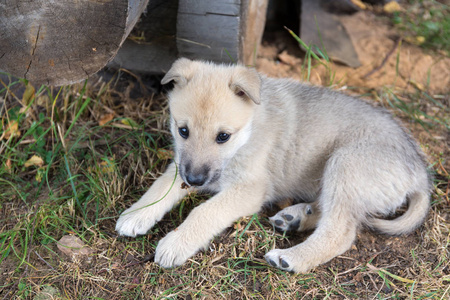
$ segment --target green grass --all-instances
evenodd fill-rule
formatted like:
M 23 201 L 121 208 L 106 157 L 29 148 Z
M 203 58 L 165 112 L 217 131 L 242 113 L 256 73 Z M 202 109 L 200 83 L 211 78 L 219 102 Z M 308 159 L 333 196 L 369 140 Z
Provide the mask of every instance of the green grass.
M 420 45 L 425 48 L 437 51 L 441 51 L 447 55 L 450 55 L 450 6 L 441 2 L 426 0 L 410 0 L 408 5 L 404 11 L 396 12 L 393 14 L 392 21 L 400 29 L 404 32 L 407 40 Z

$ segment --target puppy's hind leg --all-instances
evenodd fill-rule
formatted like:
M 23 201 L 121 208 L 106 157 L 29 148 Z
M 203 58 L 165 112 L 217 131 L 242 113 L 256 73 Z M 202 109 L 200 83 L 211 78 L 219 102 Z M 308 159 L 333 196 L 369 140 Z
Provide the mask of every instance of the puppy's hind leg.
M 353 177 L 354 175 L 358 176 L 361 174 L 354 174 L 352 170 L 348 170 L 348 165 L 344 158 L 342 165 L 336 158 L 331 162 L 327 163 L 324 174 L 321 193 L 317 201 L 321 211 L 321 216 L 316 229 L 303 243 L 287 249 L 274 249 L 267 253 L 265 257 L 268 262 L 273 266 L 287 271 L 291 271 L 301 273 L 305 273 L 315 266 L 326 262 L 348 250 L 355 238 L 357 227 L 360 221 L 358 205 L 360 199 L 363 195 L 363 191 L 360 191 Z
M 300 273 L 305 273 L 315 266 L 326 262 L 349 249 L 355 237 L 357 225 L 348 220 L 348 211 L 343 210 L 328 214 L 323 214 L 322 218 L 313 234 L 307 238 L 305 242 L 287 249 L 276 249 L 272 250 L 265 255 L 266 260 L 273 266 L 285 270 Z
M 278 230 L 283 232 L 288 231 L 304 231 L 312 229 L 316 227 L 321 214 L 316 201 L 311 203 L 301 203 L 297 204 L 287 207 L 280 211 L 275 215 L 269 218 L 269 220 L 274 227 Z

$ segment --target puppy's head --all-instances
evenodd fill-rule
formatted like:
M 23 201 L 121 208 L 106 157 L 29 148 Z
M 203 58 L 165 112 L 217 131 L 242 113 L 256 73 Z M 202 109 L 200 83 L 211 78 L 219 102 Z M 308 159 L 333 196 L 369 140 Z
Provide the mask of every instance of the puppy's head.
M 175 159 L 179 166 L 180 174 L 183 180 L 189 185 L 206 187 L 220 178 L 222 171 L 241 147 L 246 144 L 251 134 L 253 115 L 257 104 L 260 104 L 260 77 L 256 71 L 242 66 L 233 66 L 217 65 L 183 58 L 176 61 L 162 80 L 162 85 L 174 81 L 174 88 L 169 94 L 169 103 L 171 114 L 171 130 L 175 143 Z

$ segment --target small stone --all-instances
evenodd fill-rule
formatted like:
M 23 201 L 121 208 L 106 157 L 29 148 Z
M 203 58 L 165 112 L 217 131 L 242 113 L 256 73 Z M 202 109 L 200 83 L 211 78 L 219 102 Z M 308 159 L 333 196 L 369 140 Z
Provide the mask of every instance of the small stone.
M 64 254 L 72 258 L 78 258 L 87 257 L 94 252 L 93 251 L 93 250 L 88 247 L 81 239 L 75 236 L 68 235 L 64 235 L 57 243 L 57 246 L 60 251 Z

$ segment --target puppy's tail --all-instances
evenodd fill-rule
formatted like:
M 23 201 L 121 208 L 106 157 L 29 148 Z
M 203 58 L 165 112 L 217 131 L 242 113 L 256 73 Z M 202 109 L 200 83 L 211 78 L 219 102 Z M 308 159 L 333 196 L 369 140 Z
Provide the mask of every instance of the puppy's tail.
M 409 205 L 407 211 L 401 216 L 395 219 L 391 220 L 381 219 L 373 217 L 369 218 L 368 219 L 366 224 L 371 228 L 375 230 L 386 234 L 393 235 L 400 235 L 409 233 L 413 231 L 420 226 L 423 222 L 428 213 L 430 207 L 430 203 L 429 194 L 425 192 L 413 192 L 409 197 Z

